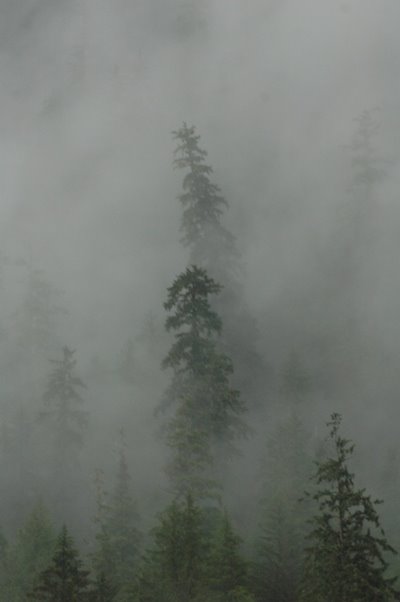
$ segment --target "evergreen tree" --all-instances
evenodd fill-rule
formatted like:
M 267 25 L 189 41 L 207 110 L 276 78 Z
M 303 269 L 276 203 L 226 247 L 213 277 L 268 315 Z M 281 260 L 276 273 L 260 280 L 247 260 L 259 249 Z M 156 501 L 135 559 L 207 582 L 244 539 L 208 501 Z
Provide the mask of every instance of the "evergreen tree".
M 357 126 L 350 148 L 352 154 L 351 161 L 353 171 L 351 184 L 350 188 L 354 196 L 356 213 L 355 217 L 362 220 L 362 215 L 369 210 L 368 204 L 372 202 L 375 195 L 376 187 L 384 178 L 386 174 L 384 167 L 384 162 L 379 156 L 376 150 L 374 140 L 381 127 L 374 117 L 376 110 L 364 110 L 359 117 L 355 119 Z
M 50 360 L 54 367 L 49 376 L 47 386 L 44 395 L 45 410 L 41 413 L 43 419 L 52 420 L 54 437 L 57 445 L 58 469 L 64 468 L 70 451 L 83 445 L 83 429 L 86 425 L 87 413 L 79 408 L 84 401 L 79 391 L 86 387 L 80 377 L 75 374 L 75 370 L 77 362 L 74 356 L 76 352 L 64 346 L 62 360 Z
M 119 467 L 114 491 L 109 504 L 99 495 L 98 500 L 98 516 L 99 530 L 96 537 L 97 541 L 97 548 L 94 558 L 94 564 L 97 581 L 103 587 L 115 592 L 115 601 L 122 602 L 128 594 L 127 590 L 134 579 L 138 562 L 139 550 L 141 537 L 138 528 L 138 517 L 136 507 L 131 495 L 130 477 L 128 469 L 123 431 L 121 431 L 121 446 L 119 454 Z
M 47 279 L 43 270 L 34 268 L 31 262 L 24 262 L 20 265 L 26 266 L 27 274 L 26 291 L 22 302 L 15 314 L 15 324 L 14 328 L 17 336 L 17 342 L 25 353 L 30 353 L 31 359 L 38 354 L 42 357 L 53 352 L 57 344 L 56 319 L 66 311 L 59 304 L 60 293 Z
M 216 274 L 217 278 L 225 275 L 229 266 L 228 274 L 233 277 L 235 270 L 234 266 L 237 255 L 234 238 L 232 234 L 221 225 L 221 217 L 224 210 L 228 205 L 227 201 L 221 194 L 219 187 L 209 180 L 213 170 L 205 161 L 208 153 L 199 147 L 200 136 L 196 135 L 195 127 L 188 127 L 185 122 L 180 130 L 173 132 L 174 137 L 178 143 L 175 153 L 174 167 L 186 170 L 186 174 L 183 181 L 183 193 L 178 197 L 183 209 L 181 228 L 183 234 L 181 243 L 190 248 L 190 263 L 209 269 L 215 260 L 219 257 L 217 266 L 221 266 L 221 273 Z
M 353 476 L 348 467 L 348 461 L 353 452 L 354 445 L 339 434 L 341 419 L 339 414 L 332 414 L 330 423 L 330 438 L 333 448 L 333 455 L 324 461 L 317 463 L 317 468 L 314 478 L 317 488 L 316 492 L 309 496 L 317 505 L 316 513 L 311 522 L 312 529 L 309 535 L 310 543 L 307 560 L 307 569 L 302 590 L 302 599 L 308 602 L 329 600 L 331 602 L 389 602 L 400 599 L 400 595 L 395 588 L 395 579 L 388 578 L 385 574 L 388 566 L 386 555 L 394 552 L 393 548 L 389 545 L 381 528 L 376 506 L 379 501 L 374 501 L 361 489 L 356 489 Z
M 45 409 L 40 414 L 42 421 L 46 423 L 50 431 L 54 450 L 53 457 L 53 487 L 56 504 L 63 508 L 63 517 L 67 502 L 73 497 L 73 488 L 77 481 L 77 472 L 78 450 L 83 446 L 83 435 L 87 420 L 87 413 L 81 409 L 83 401 L 80 391 L 86 387 L 80 377 L 75 374 L 76 365 L 75 352 L 66 346 L 63 349 L 62 360 L 50 360 L 54 367 L 49 376 L 44 398 Z
M 138 582 L 136 596 L 137 602 L 191 602 L 197 600 L 202 600 L 201 595 L 205 587 L 205 553 L 206 549 L 204 537 L 202 515 L 201 511 L 195 504 L 190 494 L 183 503 L 173 502 L 160 517 L 159 525 L 153 531 L 154 544 L 152 549 L 147 553 Z
M 200 147 L 200 136 L 196 134 L 195 126 L 189 127 L 185 122 L 182 127 L 173 133 L 177 146 L 175 153 L 174 167 L 184 171 L 183 192 L 178 197 L 183 209 L 181 228 L 183 245 L 190 250 L 189 264 L 194 264 L 204 269 L 215 279 L 223 285 L 221 293 L 214 303 L 223 320 L 224 325 L 223 342 L 237 369 L 234 379 L 237 388 L 242 391 L 250 402 L 255 405 L 265 401 L 265 387 L 266 367 L 256 346 L 259 339 L 257 325 L 247 308 L 241 279 L 243 272 L 234 236 L 222 223 L 223 214 L 228 207 L 228 202 L 222 195 L 218 186 L 211 181 L 213 170 L 206 162 L 207 152 Z
M 88 578 L 88 572 L 82 568 L 82 562 L 70 536 L 64 525 L 57 540 L 56 550 L 51 563 L 46 570 L 42 572 L 39 578 L 38 583 L 29 596 L 29 600 L 44 602 L 80 602 L 88 599 L 89 592 L 88 587 L 89 583 Z
M 15 544 L 9 548 L 7 555 L 7 578 L 3 597 L 9 602 L 16 602 L 25 600 L 28 592 L 32 590 L 39 575 L 48 565 L 54 553 L 56 537 L 48 514 L 42 502 L 38 502 L 23 527 L 19 530 Z
M 266 458 L 263 463 L 262 492 L 260 507 L 259 533 L 256 544 L 256 556 L 254 564 L 254 580 L 259 601 L 270 600 L 277 602 L 297 602 L 301 577 L 305 543 L 305 524 L 307 516 L 305 507 L 300 502 L 306 480 L 311 472 L 311 463 L 308 451 L 309 436 L 296 412 L 292 410 L 288 416 L 278 424 L 273 434 L 268 441 Z
M 195 499 L 201 499 L 209 497 L 218 497 L 218 486 L 215 480 L 210 475 L 210 468 L 213 464 L 213 458 L 211 452 L 208 434 L 204 427 L 197 426 L 193 420 L 191 403 L 183 403 L 177 410 L 175 415 L 168 423 L 166 443 L 173 452 L 166 470 L 168 476 L 173 484 L 173 489 L 177 498 L 184 499 L 187 492 L 191 492 Z
M 173 452 L 173 458 L 169 473 L 173 478 L 175 491 L 179 493 L 188 493 L 187 484 L 196 482 L 205 484 L 207 462 L 212 460 L 217 449 L 223 449 L 225 454 L 233 451 L 235 438 L 245 435 L 247 430 L 242 418 L 245 408 L 238 391 L 232 388 L 229 381 L 233 370 L 231 360 L 217 349 L 217 342 L 222 326 L 219 316 L 210 306 L 209 297 L 219 292 L 221 287 L 201 268 L 193 266 L 178 276 L 168 291 L 168 298 L 164 305 L 165 309 L 171 313 L 166 320 L 166 331 L 175 331 L 175 341 L 163 363 L 163 367 L 173 369 L 173 378 L 164 401 L 164 408 L 172 404 L 178 407 L 175 418 L 169 423 L 168 440 Z
M 115 586 L 110 582 L 104 572 L 101 572 L 96 579 L 94 586 L 90 592 L 89 600 L 95 602 L 114 602 L 118 599 L 117 597 L 117 590 Z
M 241 600 L 251 600 L 253 599 L 248 589 L 247 566 L 240 552 L 241 539 L 235 534 L 228 516 L 225 512 L 216 533 L 209 556 L 208 583 L 210 594 L 209 600 L 217 602 L 235 602 Z

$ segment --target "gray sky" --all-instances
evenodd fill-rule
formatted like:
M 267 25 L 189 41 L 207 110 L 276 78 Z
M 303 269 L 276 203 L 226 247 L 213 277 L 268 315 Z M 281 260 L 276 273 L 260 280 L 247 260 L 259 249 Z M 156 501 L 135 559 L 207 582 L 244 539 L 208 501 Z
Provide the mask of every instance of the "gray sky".
M 343 201 L 349 176 L 348 144 L 354 128 L 353 118 L 366 108 L 381 107 L 379 145 L 391 161 L 388 180 L 382 190 L 383 230 L 389 226 L 389 241 L 383 236 L 381 257 L 392 256 L 391 237 L 396 238 L 396 175 L 399 150 L 397 136 L 400 85 L 398 75 L 399 48 L 397 27 L 400 11 L 398 0 L 224 0 L 189 2 L 181 0 L 85 0 L 64 2 L 3 0 L 0 10 L 1 139 L 0 155 L 2 248 L 11 255 L 31 255 L 66 292 L 72 323 L 80 333 L 82 327 L 123 332 L 126 318 L 139 319 L 148 307 L 160 307 L 162 292 L 187 259 L 178 242 L 179 207 L 175 197 L 179 191 L 180 175 L 173 172 L 171 131 L 185 121 L 196 124 L 215 171 L 215 177 L 232 206 L 227 218 L 246 260 L 250 302 L 259 311 L 291 283 L 311 276 L 317 253 L 335 223 L 338 203 Z M 390 312 L 398 311 L 392 297 L 387 301 Z

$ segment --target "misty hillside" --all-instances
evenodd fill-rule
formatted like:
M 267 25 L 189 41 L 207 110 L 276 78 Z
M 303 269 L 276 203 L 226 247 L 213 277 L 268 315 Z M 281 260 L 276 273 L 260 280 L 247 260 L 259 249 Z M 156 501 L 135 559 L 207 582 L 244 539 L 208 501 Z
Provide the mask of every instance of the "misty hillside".
M 400 279 L 400 220 L 398 190 L 400 84 L 398 74 L 400 4 L 395 0 L 229 0 L 4 0 L 0 4 L 0 236 L 0 602 L 46 601 L 67 602 L 386 602 L 400 600 L 399 561 L 400 447 L 399 443 Z

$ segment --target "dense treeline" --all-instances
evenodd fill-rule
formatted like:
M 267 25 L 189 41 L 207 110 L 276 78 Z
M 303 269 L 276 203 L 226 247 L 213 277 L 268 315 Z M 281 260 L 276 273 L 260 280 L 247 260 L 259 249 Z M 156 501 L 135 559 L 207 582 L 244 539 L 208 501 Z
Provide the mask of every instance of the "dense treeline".
M 65 313 L 58 300 L 61 295 L 32 264 L 19 261 L 13 266 L 26 272 L 24 301 L 14 314 L 15 331 L 9 341 L 8 365 L 17 364 L 32 398 L 2 421 L 0 470 L 2 530 L 0 534 L 0 599 L 9 602 L 36 601 L 160 602 L 389 602 L 400 599 L 396 584 L 395 552 L 381 527 L 377 501 L 360 488 L 351 468 L 354 445 L 341 435 L 341 415 L 332 412 L 327 435 L 314 428 L 317 396 L 326 394 L 332 374 L 322 375 L 292 349 L 275 375 L 258 345 L 258 327 L 247 305 L 242 276 L 244 269 L 235 238 L 222 222 L 227 202 L 213 178 L 195 128 L 185 124 L 173 134 L 177 144 L 174 166 L 184 172 L 182 193 L 178 197 L 183 210 L 181 226 L 182 242 L 189 254 L 187 266 L 177 275 L 164 294 L 165 329 L 150 315 L 138 337 L 127 336 L 111 369 L 96 357 L 83 377 L 78 352 L 58 340 L 55 318 Z M 154 443 L 163 446 L 164 466 L 155 503 L 141 494 L 130 468 L 129 456 L 143 453 L 127 427 L 120 429 L 115 460 L 108 459 L 113 475 L 95 460 L 96 475 L 93 484 L 80 458 L 94 414 L 87 407 L 91 379 L 117 397 L 121 390 L 108 384 L 118 382 L 131 397 L 138 381 L 150 390 L 162 369 L 164 392 L 151 401 Z M 370 113 L 362 115 L 354 145 L 354 219 L 360 224 L 360 197 L 369 201 L 382 174 L 370 152 L 373 123 Z M 343 287 L 345 313 L 336 330 L 352 338 L 345 352 L 348 361 L 353 363 L 363 341 L 354 319 L 355 308 L 348 307 Z M 245 475 L 234 471 L 253 441 L 263 439 L 263 454 L 256 445 L 248 460 L 256 487 L 241 494 L 242 506 L 235 503 L 236 492 L 250 484 Z M 4 373 L 5 391 L 18 390 L 18 377 Z M 350 273 L 347 284 L 358 275 L 356 255 L 346 265 Z M 358 246 L 362 248 L 364 231 L 360 225 Z M 332 350 L 319 349 L 326 360 Z

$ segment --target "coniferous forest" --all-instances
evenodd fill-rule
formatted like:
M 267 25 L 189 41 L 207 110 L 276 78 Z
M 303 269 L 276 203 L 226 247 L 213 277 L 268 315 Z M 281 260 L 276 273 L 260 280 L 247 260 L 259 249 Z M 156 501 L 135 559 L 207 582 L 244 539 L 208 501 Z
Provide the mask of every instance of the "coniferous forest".
M 4 1 L 0 7 L 1 141 L 0 344 L 0 602 L 393 602 L 400 599 L 400 447 L 399 438 L 400 342 L 399 299 L 400 214 L 398 206 L 399 109 L 398 71 L 400 6 L 395 0 L 263 0 L 219 2 L 215 0 L 56 0 Z

